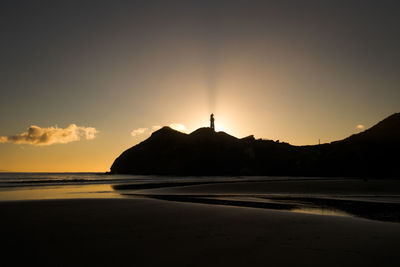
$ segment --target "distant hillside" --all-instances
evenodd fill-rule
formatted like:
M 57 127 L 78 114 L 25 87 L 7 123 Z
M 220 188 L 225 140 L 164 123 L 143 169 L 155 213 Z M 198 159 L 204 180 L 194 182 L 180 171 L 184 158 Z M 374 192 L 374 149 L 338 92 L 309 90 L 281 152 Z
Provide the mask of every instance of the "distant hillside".
M 336 172 L 354 176 L 369 176 L 378 177 L 383 176 L 400 177 L 399 152 L 400 154 L 400 113 L 395 113 L 372 127 L 358 134 L 353 135 L 343 140 L 334 142 L 324 152 L 325 159 L 322 163 L 324 168 L 328 166 L 335 169 Z
M 361 133 L 353 135 L 345 139 L 327 144 L 312 146 L 298 146 L 266 140 L 256 139 L 252 136 L 240 139 L 223 132 L 216 132 L 209 128 L 201 128 L 189 134 L 179 132 L 168 127 L 164 127 L 152 134 L 148 139 L 125 151 L 116 159 L 111 167 L 111 173 L 128 174 L 181 175 L 245 175 L 310 176 L 343 176 L 366 177 L 399 177 L 400 171 L 399 162 L 400 134 L 400 113 L 396 113 L 367 130 Z
M 400 142 L 400 113 L 395 113 L 378 123 L 374 126 L 358 134 L 355 134 L 343 140 L 342 142 L 376 142 L 380 143 L 385 142 L 385 143 L 390 142 Z

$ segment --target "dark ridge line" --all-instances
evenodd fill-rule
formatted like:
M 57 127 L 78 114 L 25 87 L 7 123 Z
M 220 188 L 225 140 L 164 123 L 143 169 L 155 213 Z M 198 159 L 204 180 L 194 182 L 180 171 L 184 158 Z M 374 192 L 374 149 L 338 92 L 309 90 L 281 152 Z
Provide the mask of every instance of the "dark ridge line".
M 387 117 L 365 131 L 350 136 L 344 139 L 323 144 L 302 146 L 294 146 L 287 143 L 271 140 L 255 139 L 253 135 L 240 139 L 223 132 L 215 132 L 212 128 L 202 127 L 189 134 L 179 132 L 168 127 L 164 127 L 152 133 L 150 137 L 142 142 L 123 151 L 114 161 L 110 168 L 110 174 L 125 174 L 171 176 L 208 176 L 212 175 L 227 176 L 297 176 L 318 177 L 322 176 L 333 177 L 355 177 L 367 179 L 372 178 L 399 178 L 400 170 L 395 157 L 390 155 L 400 150 L 400 113 L 396 113 Z

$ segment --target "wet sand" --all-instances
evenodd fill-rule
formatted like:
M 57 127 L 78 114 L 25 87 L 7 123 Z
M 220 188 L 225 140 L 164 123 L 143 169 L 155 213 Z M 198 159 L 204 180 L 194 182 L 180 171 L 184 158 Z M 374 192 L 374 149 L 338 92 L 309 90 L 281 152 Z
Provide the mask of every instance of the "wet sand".
M 251 179 L 244 181 L 206 181 L 182 183 L 184 182 L 133 184 L 114 185 L 113 188 L 123 196 L 134 197 L 143 197 L 171 201 L 249 207 L 321 214 L 352 216 L 377 220 L 395 222 L 400 222 L 400 180 L 370 180 L 337 178 L 337 179 L 313 179 L 308 178 L 267 180 Z
M 264 209 L 184 203 L 146 199 L 72 199 L 67 200 L 17 201 L 0 203 L 2 243 L 8 245 L 2 252 L 3 260 L 8 259 L 15 264 L 72 266 L 71 265 L 111 266 L 120 265 L 143 266 L 203 266 L 207 265 L 220 266 L 253 266 L 257 265 L 286 266 L 399 266 L 398 249 L 400 245 L 400 224 L 345 217 L 314 215 Z
M 283 210 L 226 203 L 185 201 L 176 200 L 176 196 L 184 197 L 209 194 L 202 199 L 240 201 L 250 203 L 273 192 L 280 194 L 284 191 L 296 190 L 295 184 L 288 182 L 277 183 L 263 182 L 254 187 L 246 183 L 181 185 L 174 187 L 135 189 L 133 185 L 120 186 L 116 191 L 127 198 L 58 199 L 13 201 L 0 201 L 0 235 L 6 248 L 1 251 L 3 261 L 11 260 L 12 265 L 69 266 L 220 266 L 399 266 L 398 249 L 400 245 L 400 223 L 367 219 L 357 216 L 332 216 L 309 214 Z M 329 191 L 331 195 L 354 200 L 355 196 L 384 196 L 390 200 L 396 200 L 398 182 L 379 183 L 373 183 L 363 189 L 353 187 L 362 181 L 356 181 L 347 191 L 343 189 L 342 181 L 313 184 L 314 190 L 290 192 L 296 196 L 321 198 L 323 190 L 326 198 L 328 188 L 333 189 L 336 183 L 337 190 Z M 168 196 L 172 199 L 152 198 L 151 195 Z M 375 202 L 369 197 L 367 201 Z

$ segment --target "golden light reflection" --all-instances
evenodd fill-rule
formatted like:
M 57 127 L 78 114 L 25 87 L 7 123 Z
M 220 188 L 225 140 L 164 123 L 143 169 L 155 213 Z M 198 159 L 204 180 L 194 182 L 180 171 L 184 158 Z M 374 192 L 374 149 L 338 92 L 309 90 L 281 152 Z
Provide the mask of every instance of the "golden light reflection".
M 314 208 L 306 207 L 302 207 L 300 208 L 292 209 L 291 211 L 293 212 L 310 214 L 319 215 L 338 216 L 348 216 L 351 215 L 343 211 L 335 209 L 321 208 Z
M 0 201 L 23 200 L 55 199 L 87 198 L 123 198 L 120 194 L 115 193 L 111 186 L 112 185 L 92 185 L 70 186 L 32 187 L 28 187 L 16 189 L 13 188 L 9 189 L 0 189 Z

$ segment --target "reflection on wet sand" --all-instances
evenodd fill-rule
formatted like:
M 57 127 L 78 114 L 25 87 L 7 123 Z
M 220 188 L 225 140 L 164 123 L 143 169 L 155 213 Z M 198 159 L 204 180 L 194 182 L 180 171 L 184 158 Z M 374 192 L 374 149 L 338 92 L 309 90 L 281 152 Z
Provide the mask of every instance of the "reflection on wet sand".
M 247 208 L 255 208 L 288 211 L 292 212 L 334 216 L 350 216 L 383 221 L 400 222 L 400 181 L 378 180 L 368 182 L 352 179 L 330 179 L 326 180 L 320 179 L 265 180 L 252 178 L 237 180 L 212 179 L 196 180 L 190 179 L 182 180 L 138 182 L 125 184 L 120 183 L 110 184 L 65 185 L 59 186 L 35 186 L 0 188 L 0 201 L 6 201 L 19 200 L 104 198 L 148 198 L 166 201 L 232 206 Z
M 87 198 L 122 198 L 123 196 L 112 189 L 111 185 L 107 184 L 100 184 L 98 185 L 86 185 L 64 186 L 55 186 L 33 187 L 19 187 L 18 189 L 12 188 L 2 188 L 0 191 L 0 201 L 23 200 L 55 199 Z
M 269 209 L 329 216 L 350 216 L 383 221 L 400 222 L 400 204 L 399 183 L 391 181 L 374 181 L 366 186 L 362 181 L 338 179 L 332 180 L 276 181 L 247 181 L 236 182 L 238 181 L 187 183 L 182 182 L 178 183 L 134 184 L 120 184 L 112 187 L 121 194 L 128 197 L 143 198 L 149 198 L 168 201 L 198 203 L 212 205 L 224 205 L 240 207 Z M 300 190 L 294 191 L 293 185 L 299 185 Z M 393 186 L 386 188 L 382 186 L 389 183 Z M 328 192 L 327 188 L 332 185 L 334 189 Z

